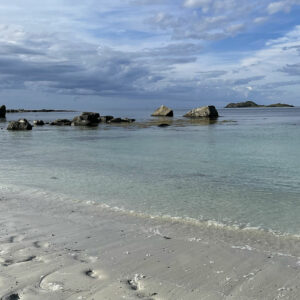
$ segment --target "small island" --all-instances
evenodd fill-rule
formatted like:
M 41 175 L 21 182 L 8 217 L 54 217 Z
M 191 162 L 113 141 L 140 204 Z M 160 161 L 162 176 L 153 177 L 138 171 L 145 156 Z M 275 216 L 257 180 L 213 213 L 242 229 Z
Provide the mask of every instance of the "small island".
M 293 107 L 295 106 L 287 104 L 279 103 L 267 105 L 260 105 L 252 101 L 244 101 L 246 102 L 230 103 L 224 107 L 227 108 L 245 108 L 262 107 Z

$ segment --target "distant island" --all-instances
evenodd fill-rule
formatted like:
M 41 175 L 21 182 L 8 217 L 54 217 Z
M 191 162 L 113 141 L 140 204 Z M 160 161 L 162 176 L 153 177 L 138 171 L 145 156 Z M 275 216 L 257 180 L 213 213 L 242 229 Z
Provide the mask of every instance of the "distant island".
M 295 107 L 292 105 L 279 103 L 267 105 L 259 105 L 256 103 L 252 101 L 244 101 L 246 102 L 230 103 L 224 108 L 240 108 L 263 107 Z
M 73 110 L 62 110 L 46 109 L 35 109 L 31 110 L 23 109 L 8 109 L 7 108 L 6 113 L 20 113 L 37 112 L 76 112 Z

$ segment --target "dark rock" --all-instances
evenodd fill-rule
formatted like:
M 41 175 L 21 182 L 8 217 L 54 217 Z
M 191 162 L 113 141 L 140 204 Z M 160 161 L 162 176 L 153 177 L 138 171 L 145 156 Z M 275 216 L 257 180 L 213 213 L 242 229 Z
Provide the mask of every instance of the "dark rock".
M 135 119 L 123 118 L 125 119 L 119 118 L 114 118 L 109 121 L 107 122 L 110 123 L 130 123 L 135 122 Z
M 17 121 L 13 121 L 9 122 L 7 129 L 8 130 L 32 130 L 32 125 L 25 119 L 20 119 Z
M 101 116 L 100 118 L 101 122 L 106 123 L 107 123 L 111 120 L 115 118 L 112 116 Z
M 70 126 L 72 122 L 70 120 L 66 119 L 58 119 L 50 123 L 50 125 L 55 126 Z
M 158 127 L 167 127 L 171 125 L 164 123 L 163 124 L 159 124 Z
M 173 117 L 173 110 L 172 110 L 169 108 L 163 105 L 157 109 L 151 116 L 162 116 L 167 117 L 165 116 L 172 117 Z
M 6 107 L 7 106 L 3 105 L 0 107 L 0 118 L 5 118 L 6 116 Z
M 42 120 L 34 120 L 33 123 L 35 126 L 41 126 L 45 125 L 44 121 Z
M 80 116 L 76 116 L 72 121 L 72 125 L 75 126 L 97 126 L 101 121 L 101 119 L 99 113 L 89 112 L 83 112 Z
M 246 102 L 230 103 L 224 108 L 238 108 L 255 107 L 259 107 L 261 106 L 252 101 L 246 101 Z
M 203 118 L 214 119 L 218 118 L 219 115 L 217 110 L 216 110 L 215 106 L 203 106 L 205 107 L 201 107 L 193 109 L 184 115 L 184 117 L 193 118 Z

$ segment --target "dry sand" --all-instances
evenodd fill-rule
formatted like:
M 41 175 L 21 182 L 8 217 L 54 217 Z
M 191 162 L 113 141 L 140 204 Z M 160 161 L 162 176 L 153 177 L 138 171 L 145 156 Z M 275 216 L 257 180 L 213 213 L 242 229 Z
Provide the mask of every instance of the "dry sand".
M 33 194 L 29 199 L 18 197 L 1 197 L 0 204 L 0 299 L 44 300 L 53 299 L 93 299 L 97 300 L 108 299 L 210 299 L 300 299 L 300 244 L 297 238 L 277 238 L 268 233 L 246 232 L 220 228 L 213 226 L 200 226 L 181 222 L 132 215 L 103 208 L 97 205 L 65 200 L 46 198 L 42 199 Z

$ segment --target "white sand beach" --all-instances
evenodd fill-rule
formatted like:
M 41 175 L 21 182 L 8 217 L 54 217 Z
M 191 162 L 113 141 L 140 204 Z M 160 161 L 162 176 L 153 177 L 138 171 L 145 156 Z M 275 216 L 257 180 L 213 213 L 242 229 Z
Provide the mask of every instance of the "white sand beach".
M 268 233 L 250 233 L 244 234 L 242 230 L 224 229 L 213 226 L 200 226 L 167 219 L 149 218 L 111 210 L 94 204 L 47 198 L 41 199 L 36 195 L 26 199 L 19 196 L 5 197 L 1 195 L 0 206 L 1 221 L 0 242 L 0 299 L 44 300 L 75 299 L 101 300 L 106 299 L 210 299 L 300 299 L 300 277 L 299 240 L 295 238 L 277 238 Z M 280 248 L 284 253 L 268 250 Z M 238 245 L 233 243 L 237 238 L 241 241 Z

